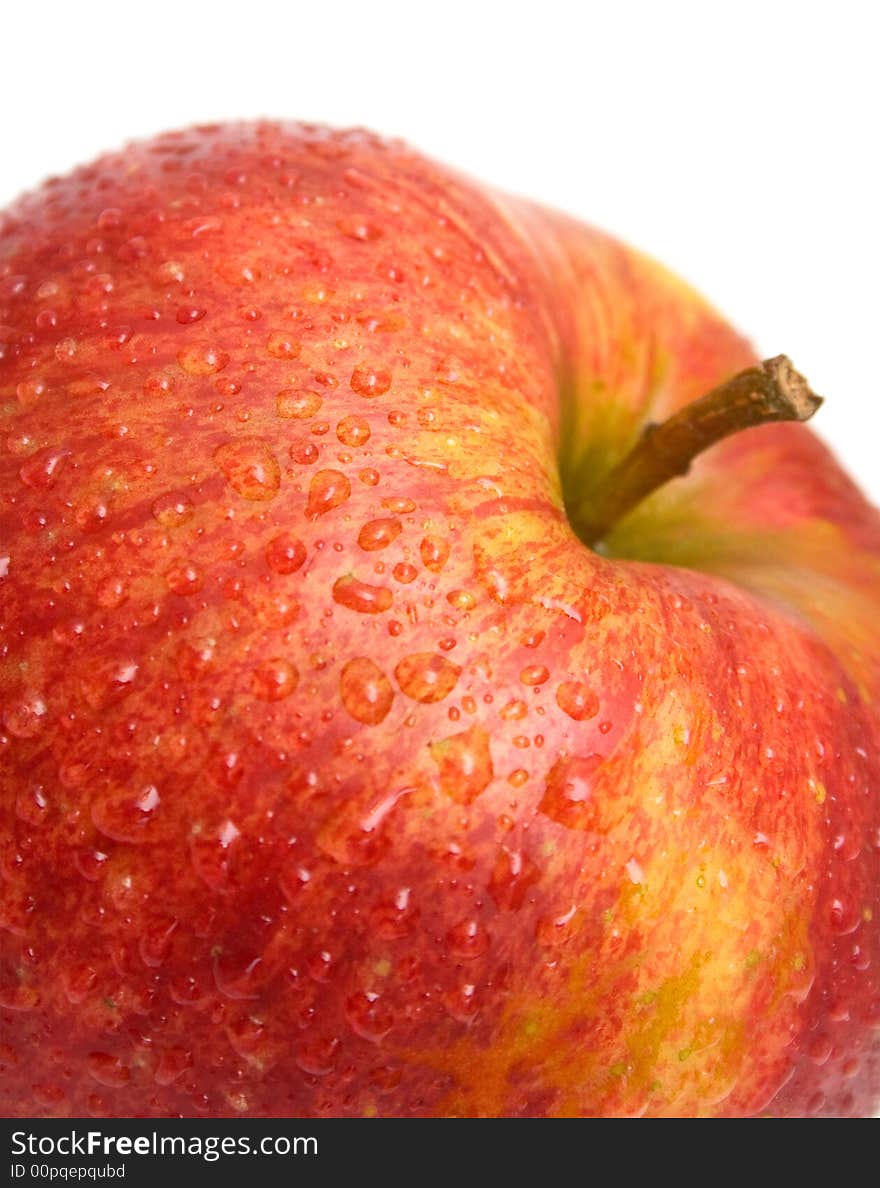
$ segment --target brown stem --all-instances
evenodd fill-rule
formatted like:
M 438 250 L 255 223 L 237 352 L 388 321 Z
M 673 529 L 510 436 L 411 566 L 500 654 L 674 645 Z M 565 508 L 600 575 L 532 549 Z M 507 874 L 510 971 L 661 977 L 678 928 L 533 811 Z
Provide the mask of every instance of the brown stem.
M 588 505 L 576 509 L 573 516 L 582 539 L 591 545 L 601 541 L 617 523 L 649 494 L 672 478 L 686 474 L 694 458 L 713 444 L 740 430 L 770 422 L 809 420 L 822 403 L 785 355 L 780 355 L 744 370 L 658 424 L 649 423 L 632 449 L 604 478 L 599 487 L 588 495 Z

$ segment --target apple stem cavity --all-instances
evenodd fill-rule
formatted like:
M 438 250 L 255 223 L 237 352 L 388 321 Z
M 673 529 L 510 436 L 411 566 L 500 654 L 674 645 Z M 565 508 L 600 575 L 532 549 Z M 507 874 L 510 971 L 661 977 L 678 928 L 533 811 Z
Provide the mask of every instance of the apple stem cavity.
M 743 370 L 660 423 L 646 423 L 634 447 L 607 473 L 601 482 L 580 505 L 568 509 L 581 539 L 591 546 L 599 546 L 616 524 L 654 491 L 672 479 L 687 474 L 695 457 L 717 442 L 741 430 L 773 422 L 804 422 L 811 418 L 823 402 L 784 354 Z

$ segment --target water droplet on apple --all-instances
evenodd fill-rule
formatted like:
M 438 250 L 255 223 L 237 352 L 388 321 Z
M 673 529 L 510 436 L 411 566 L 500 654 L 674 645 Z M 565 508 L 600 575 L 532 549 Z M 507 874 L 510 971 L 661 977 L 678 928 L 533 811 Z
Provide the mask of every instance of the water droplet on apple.
M 178 595 L 185 596 L 197 593 L 203 588 L 204 578 L 200 569 L 190 562 L 184 561 L 172 566 L 165 574 L 165 580 L 169 589 Z
M 408 584 L 414 581 L 418 575 L 418 571 L 412 564 L 405 562 L 399 562 L 393 567 L 392 574 L 394 579 L 403 584 Z
M 366 992 L 352 995 L 345 1001 L 345 1019 L 354 1032 L 363 1038 L 375 1043 L 380 1042 L 391 1030 L 393 1023 L 393 1017 L 390 1011 L 386 1009 L 379 995 L 374 992 Z
M 214 459 L 232 489 L 248 501 L 264 501 L 274 498 L 280 487 L 280 467 L 268 444 L 262 438 L 248 437 L 231 441 L 218 447 L 214 452 Z
M 79 1004 L 92 992 L 98 982 L 98 975 L 94 967 L 86 962 L 74 962 L 63 976 L 64 993 L 68 1001 L 74 1005 Z
M 312 391 L 298 391 L 294 389 L 285 389 L 278 393 L 276 400 L 276 411 L 278 416 L 285 419 L 307 419 L 313 417 L 319 412 L 323 402 L 320 395 Z
M 489 945 L 489 935 L 477 919 L 465 919 L 448 931 L 445 938 L 447 950 L 454 959 L 461 961 L 469 961 L 478 958 L 487 952 Z
M 599 707 L 598 697 L 589 687 L 582 682 L 576 681 L 566 681 L 559 685 L 556 695 L 557 705 L 570 717 L 577 722 L 591 719 L 598 713 Z
M 142 961 L 148 968 L 159 968 L 164 962 L 170 953 L 173 939 L 178 926 L 178 921 L 172 917 L 162 916 L 154 918 L 142 926 L 138 942 L 138 951 Z
M 109 382 L 94 375 L 82 375 L 77 378 L 68 382 L 66 386 L 67 393 L 76 398 L 81 398 L 91 396 L 98 396 L 104 393 L 110 386 Z
M 222 891 L 228 883 L 231 853 L 240 834 L 238 829 L 232 821 L 227 820 L 217 829 L 211 832 L 195 834 L 190 841 L 190 855 L 193 868 L 198 876 L 211 890 Z
M 309 490 L 306 513 L 312 520 L 342 505 L 350 497 L 351 489 L 349 480 L 342 472 L 335 470 L 320 470 L 313 476 Z
M 76 868 L 81 876 L 89 882 L 98 882 L 106 872 L 106 865 L 109 855 L 102 850 L 92 848 L 78 852 L 74 860 Z
M 547 681 L 550 675 L 549 671 L 544 665 L 528 665 L 520 672 L 520 679 L 522 683 L 531 686 L 539 686 Z
M 194 509 L 192 504 L 186 495 L 174 492 L 169 492 L 156 499 L 152 505 L 151 511 L 154 518 L 161 525 L 166 528 L 172 528 L 184 523 L 192 517 Z
M 466 612 L 473 609 L 476 604 L 476 599 L 472 594 L 464 590 L 454 590 L 447 594 L 447 602 L 454 608 L 463 612 Z
M 598 753 L 587 756 L 563 756 L 553 765 L 547 776 L 545 789 L 540 808 L 550 818 L 567 827 L 580 830 L 596 830 L 599 825 L 599 811 L 593 796 L 593 778 L 604 760 Z
M 391 590 L 386 587 L 373 586 L 363 582 L 350 575 L 345 575 L 337 580 L 333 587 L 333 598 L 335 602 L 347 608 L 361 613 L 378 614 L 390 609 L 393 599 Z
M 284 360 L 294 360 L 301 354 L 301 344 L 286 331 L 274 331 L 269 336 L 266 343 L 266 351 L 273 358 Z
M 364 724 L 375 725 L 383 721 L 390 709 L 394 698 L 394 692 L 389 680 L 378 666 L 367 657 L 356 657 L 348 662 L 343 668 L 340 679 L 340 696 L 344 707 L 351 717 Z
M 103 1051 L 97 1051 L 89 1054 L 86 1064 L 89 1073 L 99 1084 L 112 1089 L 119 1089 L 128 1084 L 131 1076 L 130 1070 L 119 1057 Z
M 497 907 L 503 910 L 518 910 L 524 901 L 527 891 L 538 881 L 539 871 L 533 862 L 519 850 L 502 847 L 492 870 L 489 882 L 489 890 Z
M 448 1014 L 459 1022 L 467 1024 L 471 1023 L 479 1010 L 479 1001 L 476 993 L 477 987 L 471 983 L 463 983 L 446 992 L 442 996 L 443 1005 Z
M 174 392 L 177 386 L 177 381 L 174 375 L 162 373 L 154 373 L 146 377 L 142 385 L 142 390 L 145 396 L 154 399 L 162 399 Z
M 206 316 L 207 310 L 202 307 L 189 304 L 178 307 L 175 318 L 179 325 L 191 325 L 201 320 Z
M 40 995 L 36 986 L 28 986 L 26 982 L 8 980 L 4 977 L 0 981 L 0 1007 L 6 1011 L 14 1011 L 15 1013 L 34 1010 L 40 1003 Z
M 487 732 L 479 727 L 475 726 L 466 731 L 429 744 L 430 755 L 437 765 L 440 785 L 444 792 L 458 803 L 469 804 L 487 788 L 494 778 L 494 771 L 490 747 L 490 737 Z
M 358 536 L 358 545 L 366 551 L 376 551 L 384 548 L 391 544 L 399 535 L 402 529 L 400 521 L 394 518 L 388 517 L 373 520 L 363 525 Z
M 341 217 L 337 221 L 337 226 L 342 233 L 349 238 L 362 242 L 374 242 L 383 237 L 383 231 L 380 227 L 361 216 L 355 215 Z
M 448 542 L 436 536 L 429 536 L 422 540 L 420 546 L 420 553 L 424 566 L 434 573 L 438 573 L 442 570 L 450 555 L 450 547 Z
M 54 353 L 56 360 L 60 363 L 71 363 L 76 359 L 79 349 L 79 345 L 76 339 L 72 337 L 66 337 L 58 341 L 54 348 Z
M 308 887 L 312 881 L 311 872 L 300 863 L 295 862 L 282 866 L 279 875 L 279 886 L 287 902 L 292 906 L 296 905 L 302 891 Z
M 156 1084 L 163 1087 L 171 1085 L 193 1066 L 193 1054 L 185 1048 L 173 1047 L 161 1051 L 153 1077 Z
M 363 445 L 369 440 L 371 433 L 369 425 L 364 418 L 355 416 L 346 416 L 337 425 L 336 432 L 338 440 L 343 444 L 350 447 L 359 447 Z
M 20 405 L 25 408 L 29 408 L 36 404 L 44 393 L 47 391 L 47 386 L 43 380 L 40 379 L 24 380 L 16 386 L 16 396 Z
M 133 791 L 125 788 L 112 789 L 104 793 L 96 793 L 91 806 L 92 822 L 101 833 L 115 841 L 138 844 L 150 838 L 149 826 L 155 819 L 162 802 L 157 787 L 151 784 Z
M 22 464 L 19 473 L 22 482 L 33 489 L 47 490 L 53 487 L 64 467 L 66 460 L 71 454 L 71 450 L 57 447 L 46 447 L 36 451 Z
M 392 896 L 375 905 L 369 916 L 370 927 L 372 932 L 383 939 L 400 939 L 409 933 L 416 918 L 416 913 L 412 903 L 411 891 L 409 887 L 402 887 Z
M 100 497 L 91 497 L 87 496 L 77 502 L 74 506 L 74 517 L 77 524 L 84 532 L 97 532 L 109 521 L 110 509 L 106 500 Z
M 335 968 L 334 956 L 328 949 L 319 949 L 312 952 L 307 958 L 305 963 L 309 974 L 314 980 L 320 983 L 328 982 Z
M 333 1070 L 340 1047 L 340 1041 L 333 1037 L 315 1037 L 302 1042 L 299 1047 L 295 1059 L 297 1066 L 308 1075 L 320 1077 L 327 1075 Z
M 24 739 L 35 737 L 46 721 L 47 707 L 43 695 L 35 691 L 27 691 L 8 701 L 3 707 L 2 720 L 5 727 L 13 737 Z
M 95 588 L 95 600 L 99 606 L 105 607 L 108 611 L 115 611 L 116 607 L 122 606 L 128 597 L 128 588 L 124 579 L 112 575 L 99 582 Z
M 479 572 L 479 580 L 494 601 L 502 605 L 507 602 L 509 595 L 509 583 L 506 575 L 497 568 L 490 566 Z
M 401 515 L 408 514 L 415 511 L 417 507 L 415 501 L 408 497 L 403 497 L 396 496 L 386 498 L 382 500 L 382 507 L 396 515 Z
M 124 224 L 124 216 L 122 210 L 112 207 L 108 207 L 101 212 L 96 221 L 96 227 L 101 231 L 107 231 L 114 230 L 120 227 Z
M 168 983 L 168 993 L 171 1000 L 179 1005 L 188 1006 L 201 1002 L 205 997 L 205 991 L 199 979 L 189 973 L 172 979 Z
M 539 944 L 555 948 L 565 945 L 577 931 L 578 925 L 577 905 L 573 904 L 566 911 L 554 912 L 542 917 L 536 922 L 535 937 Z
M 45 821 L 49 808 L 49 803 L 43 785 L 37 784 L 32 786 L 20 788 L 17 794 L 15 804 L 15 813 L 19 820 L 30 826 L 39 826 Z
M 449 695 L 455 686 L 461 673 L 461 668 L 443 656 L 433 653 L 418 653 L 406 657 L 398 663 L 395 669 L 395 675 L 402 692 L 407 696 L 422 703 L 435 703 Z
M 841 936 L 850 934 L 856 931 L 862 922 L 862 916 L 860 911 L 855 905 L 840 897 L 835 897 L 831 902 L 829 910 L 829 919 L 832 929 L 836 934 Z
M 289 447 L 289 456 L 292 461 L 300 465 L 312 465 L 319 459 L 319 448 L 312 442 L 301 442 L 295 443 Z
M 223 996 L 234 1001 L 247 1001 L 259 998 L 267 982 L 268 970 L 261 956 L 250 954 L 220 952 L 214 957 L 213 972 L 215 986 Z
M 295 666 L 283 658 L 274 658 L 263 662 L 253 670 L 251 681 L 251 690 L 254 696 L 261 700 L 272 702 L 284 699 L 295 691 L 299 682 L 299 673 Z
M 262 1071 L 271 1057 L 272 1047 L 265 1024 L 251 1016 L 231 1020 L 224 1029 L 231 1046 L 238 1055 Z M 246 1100 L 243 1109 L 247 1109 Z
M 282 575 L 289 575 L 300 569 L 304 563 L 307 555 L 305 547 L 299 539 L 288 533 L 282 533 L 272 539 L 267 546 L 265 555 L 267 564 L 275 572 Z
M 180 351 L 177 356 L 177 360 L 180 367 L 186 374 L 197 377 L 202 377 L 219 373 L 229 364 L 229 357 L 228 353 L 206 344 L 194 344 Z
M 833 1046 L 830 1040 L 827 1036 L 822 1035 L 816 1037 L 810 1041 L 807 1051 L 809 1057 L 812 1062 L 818 1066 L 826 1064 L 833 1052 Z
M 352 390 L 360 396 L 371 398 L 384 394 L 391 387 L 391 376 L 387 371 L 366 365 L 358 365 L 352 372 L 350 383 Z

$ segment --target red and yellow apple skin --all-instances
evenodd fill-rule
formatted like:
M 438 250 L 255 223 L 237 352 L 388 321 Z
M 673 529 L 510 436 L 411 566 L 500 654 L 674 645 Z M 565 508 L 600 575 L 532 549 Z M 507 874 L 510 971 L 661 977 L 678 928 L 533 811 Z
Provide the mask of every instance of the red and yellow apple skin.
M 640 430 L 754 360 L 750 347 L 690 290 L 640 255 L 565 217 L 484 190 L 394 143 L 296 125 L 256 124 L 173 133 L 106 158 L 21 200 L 0 222 L 0 796 L 0 1112 L 9 1115 L 843 1115 L 870 1112 L 879 1097 L 880 520 L 813 435 L 791 425 L 751 430 L 716 448 L 617 526 L 600 554 L 581 543 L 570 515 Z

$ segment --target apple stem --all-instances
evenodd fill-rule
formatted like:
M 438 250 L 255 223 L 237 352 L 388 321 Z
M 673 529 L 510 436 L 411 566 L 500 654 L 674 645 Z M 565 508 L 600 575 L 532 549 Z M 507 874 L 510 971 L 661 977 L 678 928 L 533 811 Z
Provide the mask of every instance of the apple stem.
M 687 473 L 694 458 L 715 443 L 741 430 L 766 423 L 809 420 L 822 403 L 822 398 L 813 393 L 804 377 L 798 373 L 786 356 L 780 355 L 742 371 L 660 423 L 648 423 L 630 452 L 607 473 L 602 481 L 571 514 L 582 540 L 591 545 L 601 542 L 614 525 L 646 497 L 669 480 Z

